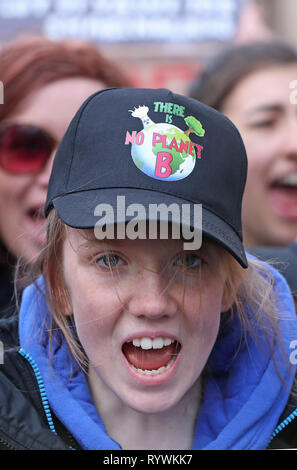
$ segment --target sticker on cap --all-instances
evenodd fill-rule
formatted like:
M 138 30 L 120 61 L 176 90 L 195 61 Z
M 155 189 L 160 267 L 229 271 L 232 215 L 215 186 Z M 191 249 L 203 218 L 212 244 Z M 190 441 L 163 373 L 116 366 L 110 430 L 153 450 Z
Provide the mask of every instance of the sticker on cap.
M 150 109 L 146 106 L 140 106 L 129 111 L 133 117 L 138 118 L 142 121 L 143 129 L 139 131 L 126 132 L 125 145 L 131 144 L 131 155 L 134 163 L 142 172 L 151 177 L 159 180 L 170 181 L 176 181 L 185 178 L 191 174 L 194 169 L 196 163 L 196 159 L 201 159 L 202 155 L 203 146 L 191 141 L 190 136 L 191 132 L 199 137 L 203 137 L 205 133 L 201 122 L 192 116 L 184 117 L 184 108 L 178 105 L 171 103 L 167 103 L 155 102 L 155 111 L 160 111 L 162 107 L 167 111 L 171 108 L 173 113 L 183 117 L 187 128 L 183 130 L 174 125 L 169 122 L 155 123 L 148 115 Z M 171 118 L 167 113 L 166 119 Z

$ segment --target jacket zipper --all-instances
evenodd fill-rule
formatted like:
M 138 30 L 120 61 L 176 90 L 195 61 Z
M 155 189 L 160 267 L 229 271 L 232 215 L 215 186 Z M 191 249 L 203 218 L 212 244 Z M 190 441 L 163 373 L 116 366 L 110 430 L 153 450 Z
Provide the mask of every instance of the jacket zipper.
M 40 393 L 42 403 L 43 407 L 48 423 L 50 430 L 57 435 L 53 421 L 48 400 L 45 389 L 44 383 L 38 367 L 35 361 L 30 354 L 26 352 L 22 347 L 18 351 L 19 354 L 27 360 L 30 364 L 32 368 L 36 378 L 38 385 Z M 270 439 L 270 442 L 287 426 L 297 417 L 297 407 L 293 412 L 278 425 L 273 432 Z M 0 442 L 1 442 L 6 446 L 10 448 L 15 449 L 8 443 L 0 438 Z M 70 448 L 74 449 L 73 447 Z
M 273 432 L 270 439 L 270 442 L 287 426 L 296 418 L 297 418 L 297 407 L 293 412 L 278 425 Z
M 1 438 L 0 439 L 0 446 L 1 444 L 5 447 L 6 447 L 11 450 L 17 450 L 17 449 L 5 440 Z
M 53 433 L 57 435 L 57 433 L 54 425 L 52 416 L 48 400 L 45 389 L 44 383 L 38 367 L 35 361 L 30 354 L 26 352 L 23 348 L 18 349 L 18 353 L 28 361 L 32 368 L 36 378 L 38 385 L 40 393 L 42 404 L 47 420 L 50 429 Z

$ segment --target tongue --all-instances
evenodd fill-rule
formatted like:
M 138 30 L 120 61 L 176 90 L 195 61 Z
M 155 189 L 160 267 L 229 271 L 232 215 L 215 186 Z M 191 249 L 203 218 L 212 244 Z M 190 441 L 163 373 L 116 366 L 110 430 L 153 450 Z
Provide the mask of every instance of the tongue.
M 291 187 L 274 186 L 271 191 L 271 199 L 272 205 L 276 213 L 282 217 L 297 220 L 297 188 L 295 187 L 289 188 Z
M 140 347 L 136 347 L 131 343 L 125 343 L 123 347 L 123 352 L 130 364 L 137 368 L 144 370 L 156 370 L 163 366 L 166 366 L 170 360 L 176 353 L 176 343 L 173 343 L 160 349 L 154 349 L 144 350 Z

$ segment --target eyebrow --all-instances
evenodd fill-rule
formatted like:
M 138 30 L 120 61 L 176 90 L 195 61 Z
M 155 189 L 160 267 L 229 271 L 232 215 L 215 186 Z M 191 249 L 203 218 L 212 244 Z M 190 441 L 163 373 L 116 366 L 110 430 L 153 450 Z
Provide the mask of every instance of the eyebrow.
M 280 104 L 274 103 L 276 104 L 272 104 L 262 105 L 258 106 L 248 111 L 247 114 L 250 116 L 257 113 L 262 112 L 278 112 L 283 110 L 284 108 L 284 106 Z
M 78 250 L 85 249 L 92 249 L 101 246 L 107 246 L 109 241 L 110 240 L 87 239 L 86 240 L 78 244 Z

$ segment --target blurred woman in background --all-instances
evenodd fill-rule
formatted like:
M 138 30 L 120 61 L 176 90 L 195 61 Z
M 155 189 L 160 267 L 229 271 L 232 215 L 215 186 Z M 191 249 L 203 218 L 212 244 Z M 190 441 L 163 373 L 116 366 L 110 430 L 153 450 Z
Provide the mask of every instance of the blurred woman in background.
M 243 236 L 245 246 L 250 247 L 272 245 L 287 245 L 297 238 L 297 106 L 292 103 L 290 85 L 297 77 L 297 53 L 293 48 L 281 42 L 256 42 L 228 49 L 205 68 L 202 74 L 190 90 L 190 96 L 215 108 L 227 115 L 239 129 L 246 147 L 248 159 L 248 167 L 247 183 L 243 200 Z
M 0 52 L 0 76 L 4 89 L 4 104 L 0 104 L 0 317 L 9 315 L 14 311 L 13 290 L 13 273 L 17 257 L 28 263 L 34 262 L 44 244 L 45 238 L 43 231 L 44 218 L 43 211 L 49 177 L 56 148 L 77 109 L 88 96 L 102 88 L 131 86 L 130 81 L 118 66 L 101 54 L 96 47 L 87 43 L 75 41 L 52 41 L 45 38 L 36 37 L 19 40 L 5 46 Z

